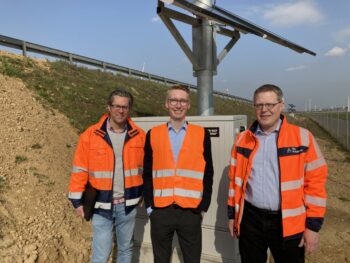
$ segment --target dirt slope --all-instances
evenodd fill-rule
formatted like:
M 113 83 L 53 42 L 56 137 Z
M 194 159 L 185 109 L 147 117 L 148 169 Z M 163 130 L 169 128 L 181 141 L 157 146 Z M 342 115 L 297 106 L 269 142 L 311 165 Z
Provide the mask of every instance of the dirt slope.
M 81 220 L 75 216 L 66 197 L 72 156 L 78 136 L 75 130 L 69 124 L 68 119 L 58 112 L 45 108 L 35 100 L 33 95 L 23 84 L 20 80 L 12 79 L 0 75 L 0 176 L 5 179 L 5 186 L 1 194 L 0 211 L 0 262 L 88 262 L 90 243 L 90 226 L 86 223 L 82 224 Z
M 5 179 L 5 185 L 0 193 L 0 262 L 88 262 L 90 254 L 91 234 L 90 224 L 82 221 L 75 215 L 71 206 L 66 197 L 73 152 L 78 138 L 76 130 L 70 125 L 68 119 L 56 111 L 43 107 L 21 81 L 0 75 L 0 178 Z M 339 149 L 329 140 L 318 140 L 330 167 L 330 174 L 327 187 L 329 197 L 327 214 L 324 227 L 321 233 L 321 246 L 318 252 L 308 258 L 308 262 L 348 262 L 350 258 L 349 252 L 350 242 L 350 199 L 349 195 L 350 181 L 350 157 Z

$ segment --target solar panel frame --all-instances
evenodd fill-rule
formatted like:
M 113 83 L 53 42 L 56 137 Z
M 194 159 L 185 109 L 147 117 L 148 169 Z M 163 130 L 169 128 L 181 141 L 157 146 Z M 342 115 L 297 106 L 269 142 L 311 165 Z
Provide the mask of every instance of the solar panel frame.
M 215 5 L 211 6 L 206 6 L 202 3 L 201 5 L 195 4 L 199 1 L 178 0 L 174 0 L 172 4 L 196 15 L 196 16 L 203 17 L 208 19 L 234 28 L 242 33 L 247 34 L 253 34 L 273 42 L 291 49 L 299 53 L 307 53 L 316 57 L 316 53 L 306 48 L 286 39 L 259 26 L 241 17 L 226 10 Z

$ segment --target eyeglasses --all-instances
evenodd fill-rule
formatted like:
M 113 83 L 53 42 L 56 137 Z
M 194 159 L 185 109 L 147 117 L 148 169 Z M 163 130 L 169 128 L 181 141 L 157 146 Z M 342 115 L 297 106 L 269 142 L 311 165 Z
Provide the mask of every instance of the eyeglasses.
M 181 106 L 187 106 L 189 104 L 189 100 L 183 99 L 179 99 L 179 100 L 177 99 L 169 98 L 168 101 L 171 106 L 177 106 L 179 102 Z
M 254 104 L 255 109 L 258 110 L 262 110 L 265 106 L 265 109 L 270 110 L 271 110 L 278 104 L 282 102 L 278 102 L 276 103 L 272 103 L 258 104 Z
M 111 109 L 116 110 L 120 111 L 119 110 L 127 111 L 129 110 L 129 106 L 120 105 L 116 104 L 112 104 L 111 106 L 110 104 Z

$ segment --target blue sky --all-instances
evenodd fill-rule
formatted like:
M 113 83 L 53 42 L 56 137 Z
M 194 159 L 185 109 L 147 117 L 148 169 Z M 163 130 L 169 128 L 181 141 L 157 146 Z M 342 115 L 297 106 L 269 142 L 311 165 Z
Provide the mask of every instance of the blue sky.
M 214 78 L 214 89 L 250 99 L 256 87 L 266 83 L 276 84 L 284 90 L 286 102 L 295 104 L 301 111 L 311 102 L 312 107 L 330 107 L 346 105 L 350 90 L 350 0 L 344 0 L 273 0 L 269 1 L 247 0 L 216 0 L 216 4 L 268 30 L 317 53 L 316 57 L 306 54 L 301 54 L 253 35 L 243 35 L 218 67 L 218 73 Z M 107 0 L 103 1 L 81 0 L 72 1 L 64 0 L 58 1 L 36 0 L 32 1 L 18 0 L 0 0 L 0 34 L 94 58 L 120 65 L 141 70 L 144 65 L 144 71 L 195 84 L 196 80 L 192 74 L 192 66 L 170 33 L 156 15 L 157 0 Z M 191 30 L 189 26 L 180 23 L 176 24 L 191 47 Z M 217 41 L 219 53 L 228 40 L 226 37 L 218 37 Z

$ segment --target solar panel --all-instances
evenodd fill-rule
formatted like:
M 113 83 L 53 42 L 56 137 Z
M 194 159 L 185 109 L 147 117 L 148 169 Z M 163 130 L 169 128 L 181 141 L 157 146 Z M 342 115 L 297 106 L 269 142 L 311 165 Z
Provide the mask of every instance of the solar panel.
M 203 2 L 196 0 L 161 0 L 167 3 L 172 4 L 196 15 L 197 16 L 206 18 L 210 20 L 215 21 L 220 24 L 231 27 L 240 32 L 246 34 L 253 34 L 276 43 L 283 46 L 287 47 L 299 53 L 307 53 L 314 56 L 316 55 L 316 53 L 297 44 L 292 42 L 257 25 L 241 17 L 226 10 L 215 5 L 208 5 Z

